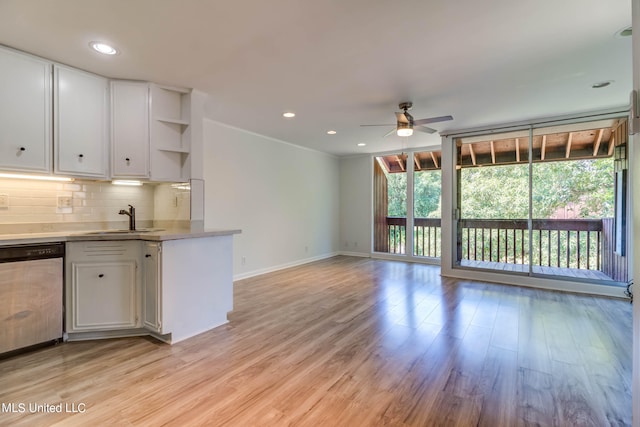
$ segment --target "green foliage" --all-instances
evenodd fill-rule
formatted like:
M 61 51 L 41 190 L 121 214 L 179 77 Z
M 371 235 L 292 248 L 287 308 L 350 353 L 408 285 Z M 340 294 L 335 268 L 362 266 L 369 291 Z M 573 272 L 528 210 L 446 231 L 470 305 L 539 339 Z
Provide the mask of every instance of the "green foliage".
M 394 173 L 392 174 L 387 174 L 388 202 L 388 216 L 392 216 L 405 217 L 407 212 L 406 209 L 406 198 L 407 178 L 405 173 Z
M 468 168 L 461 169 L 461 213 L 463 218 L 492 219 L 516 219 L 528 217 L 528 165 L 510 165 L 506 166 Z
M 440 218 L 441 188 L 441 174 L 438 169 L 433 171 L 423 171 L 414 173 L 414 216 L 418 218 Z
M 532 187 L 532 202 L 533 218 L 549 218 L 562 209 L 573 210 L 575 218 L 595 218 L 612 217 L 614 207 L 613 162 L 612 159 L 564 161 L 533 164 Z M 461 170 L 462 218 L 503 219 L 523 219 L 528 217 L 528 203 L 529 165 L 510 165 L 506 166 L 467 168 Z
M 415 193 L 414 204 L 415 217 L 428 218 L 440 218 L 441 174 L 439 170 L 430 171 L 414 172 L 414 189 Z M 401 217 L 406 216 L 406 195 L 407 183 L 406 174 L 402 173 L 387 174 L 388 186 L 388 215 Z
M 558 209 L 567 208 L 575 211 L 573 216 L 580 218 L 598 218 L 613 217 L 614 211 L 614 172 L 612 159 L 600 159 L 596 160 L 587 160 L 541 163 L 534 165 L 533 204 L 533 218 L 546 218 L 552 216 Z

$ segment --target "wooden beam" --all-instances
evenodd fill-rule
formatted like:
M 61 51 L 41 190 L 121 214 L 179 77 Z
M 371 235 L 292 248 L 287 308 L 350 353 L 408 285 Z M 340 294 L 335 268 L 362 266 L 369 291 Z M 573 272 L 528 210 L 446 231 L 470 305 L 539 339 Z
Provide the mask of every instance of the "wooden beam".
M 415 154 L 412 156 L 414 157 L 414 161 L 416 168 L 418 171 L 422 170 L 420 163 L 420 162 L 417 155 Z
M 472 163 L 475 167 L 476 165 L 476 157 L 473 148 L 473 144 L 468 144 L 470 152 Z
M 613 155 L 615 144 L 615 135 L 616 134 L 612 133 L 610 139 L 608 149 L 608 156 L 609 156 Z
M 567 160 L 570 156 L 572 141 L 573 136 L 573 132 L 570 132 L 568 136 L 568 141 L 567 141 L 565 158 L 567 158 Z
M 435 168 L 439 168 L 438 162 L 436 156 L 435 156 L 433 151 L 431 152 L 430 153 L 430 154 L 435 166 Z
M 495 152 L 494 141 L 492 140 L 491 139 L 490 144 L 491 152 L 492 164 L 495 164 L 496 162 L 496 156 Z
M 546 151 L 546 145 L 547 135 L 543 135 L 542 139 L 541 154 L 541 160 L 543 160 L 545 159 Z
M 515 146 L 516 158 L 516 162 L 520 163 L 520 149 L 519 138 L 515 138 Z
M 599 129 L 597 132 L 597 134 L 594 143 L 593 155 L 594 157 L 597 156 L 599 150 L 603 135 L 603 129 Z
M 396 162 L 397 162 L 399 166 L 402 171 L 405 171 L 405 167 L 402 160 L 399 155 L 397 155 L 395 156 Z

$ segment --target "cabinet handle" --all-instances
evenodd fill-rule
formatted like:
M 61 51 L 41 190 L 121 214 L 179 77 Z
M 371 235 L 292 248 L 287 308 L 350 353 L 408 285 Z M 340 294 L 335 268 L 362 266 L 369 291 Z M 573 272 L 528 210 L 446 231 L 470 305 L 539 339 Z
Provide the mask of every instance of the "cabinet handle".
M 83 158 L 85 156 L 83 154 L 79 154 L 78 156 L 79 158 Z
M 104 276 L 104 274 L 99 274 L 98 276 L 99 278 L 103 278 Z
M 20 147 L 19 150 L 23 152 L 27 150 L 26 149 L 25 147 Z
M 146 258 L 150 258 L 152 256 L 150 254 L 146 254 L 145 256 Z

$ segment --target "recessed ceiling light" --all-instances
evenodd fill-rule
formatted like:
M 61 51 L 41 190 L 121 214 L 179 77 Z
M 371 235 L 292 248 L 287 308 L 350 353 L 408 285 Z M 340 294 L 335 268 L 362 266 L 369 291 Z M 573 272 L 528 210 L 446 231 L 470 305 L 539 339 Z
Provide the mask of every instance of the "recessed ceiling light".
M 295 117 L 295 113 L 291 112 L 285 112 L 284 114 L 283 112 L 283 117 L 287 118 L 291 118 Z
M 337 132 L 334 130 L 330 130 L 326 132 L 328 133 L 327 134 L 331 135 L 335 135 Z
M 603 81 L 601 82 L 593 83 L 592 88 L 603 88 L 609 86 L 614 81 Z
M 364 143 L 358 143 L 357 146 L 362 147 L 367 145 Z
M 118 52 L 115 48 L 108 44 L 102 42 L 94 41 L 89 43 L 89 46 L 94 50 L 102 54 L 109 55 L 116 55 Z

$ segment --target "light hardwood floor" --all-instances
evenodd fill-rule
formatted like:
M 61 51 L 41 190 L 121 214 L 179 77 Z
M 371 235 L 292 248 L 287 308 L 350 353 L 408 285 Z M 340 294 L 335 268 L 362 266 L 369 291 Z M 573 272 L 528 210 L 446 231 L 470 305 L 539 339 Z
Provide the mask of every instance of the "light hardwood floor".
M 236 282 L 234 311 L 228 324 L 173 346 L 142 338 L 67 343 L 0 361 L 0 425 L 155 426 L 163 425 L 182 426 L 382 426 L 622 426 L 631 424 L 632 309 L 626 301 L 443 278 L 435 266 L 345 257 L 335 258 Z M 29 413 L 29 403 L 63 403 L 85 411 L 81 413 Z M 25 413 L 7 411 L 9 403 L 28 405 Z

